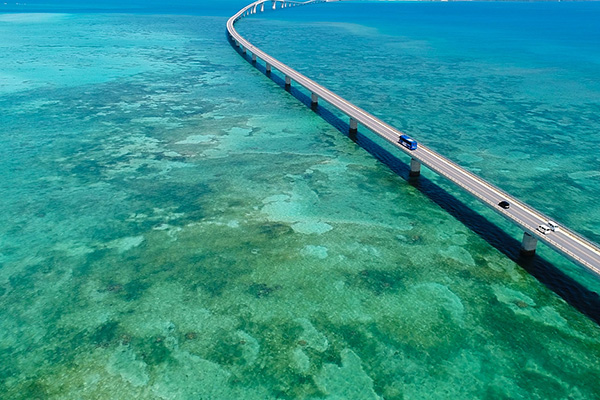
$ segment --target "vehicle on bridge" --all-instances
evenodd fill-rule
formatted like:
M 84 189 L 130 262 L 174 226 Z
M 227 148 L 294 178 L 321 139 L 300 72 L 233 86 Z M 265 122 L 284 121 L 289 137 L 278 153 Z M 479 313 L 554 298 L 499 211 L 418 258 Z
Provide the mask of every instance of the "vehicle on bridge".
M 407 135 L 400 135 L 398 143 L 399 143 L 410 150 L 416 150 L 417 148 L 417 141 L 411 138 Z
M 553 231 L 550 227 L 544 224 L 538 226 L 537 230 L 544 234 L 548 234 L 546 233 Z

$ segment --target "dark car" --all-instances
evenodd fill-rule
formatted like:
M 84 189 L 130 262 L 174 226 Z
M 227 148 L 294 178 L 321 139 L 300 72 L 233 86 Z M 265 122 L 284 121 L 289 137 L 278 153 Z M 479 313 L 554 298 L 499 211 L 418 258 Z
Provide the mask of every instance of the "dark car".
M 502 200 L 504 201 L 499 202 L 498 204 L 501 208 L 505 209 L 509 209 L 510 208 L 510 204 L 506 201 Z

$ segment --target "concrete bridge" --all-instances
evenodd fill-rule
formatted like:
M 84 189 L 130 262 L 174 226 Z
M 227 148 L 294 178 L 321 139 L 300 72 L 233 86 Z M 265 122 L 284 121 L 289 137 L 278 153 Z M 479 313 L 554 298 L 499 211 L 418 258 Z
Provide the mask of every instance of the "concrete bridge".
M 524 231 L 520 252 L 525 255 L 534 255 L 539 240 L 596 274 L 600 277 L 600 246 L 563 226 L 557 230 L 544 233 L 537 229 L 541 225 L 546 225 L 550 219 L 542 213 L 425 146 L 419 142 L 417 150 L 409 150 L 398 143 L 399 137 L 403 133 L 327 89 L 262 51 L 242 37 L 235 29 L 235 23 L 242 18 L 270 9 L 280 9 L 334 1 L 338 0 L 313 0 L 305 2 L 278 0 L 260 0 L 247 5 L 227 21 L 227 30 L 231 40 L 244 54 L 251 53 L 253 63 L 257 63 L 258 58 L 264 62 L 268 75 L 276 68 L 285 78 L 286 89 L 290 87 L 293 82 L 303 87 L 310 92 L 312 105 L 316 106 L 321 99 L 348 116 L 350 133 L 356 133 L 359 124 L 385 139 L 411 157 L 410 168 L 410 176 L 418 176 L 422 165 L 451 181 L 492 209 L 517 225 Z M 501 201 L 510 202 L 510 208 L 504 209 L 497 204 Z

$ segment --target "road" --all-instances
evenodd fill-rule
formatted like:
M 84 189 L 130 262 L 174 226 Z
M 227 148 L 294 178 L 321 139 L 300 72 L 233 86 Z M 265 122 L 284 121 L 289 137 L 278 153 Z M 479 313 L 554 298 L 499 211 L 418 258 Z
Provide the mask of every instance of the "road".
M 298 84 L 328 103 L 373 132 L 379 135 L 426 167 L 454 183 L 509 220 L 531 235 L 572 260 L 600 276 L 600 249 L 597 245 L 568 228 L 561 226 L 558 231 L 544 234 L 536 230 L 539 225 L 546 224 L 549 218 L 544 214 L 474 174 L 461 167 L 449 159 L 430 149 L 419 142 L 418 149 L 411 151 L 398 144 L 398 139 L 403 133 L 327 89 L 257 48 L 241 36 L 235 29 L 234 25 L 240 18 L 260 11 L 262 3 L 272 4 L 272 0 L 266 1 L 261 0 L 250 4 L 231 17 L 227 23 L 227 30 L 233 41 Z M 289 7 L 327 2 L 323 0 L 310 1 L 303 3 L 277 0 L 275 4 L 284 4 Z M 503 209 L 497 205 L 503 199 L 510 203 L 510 209 Z

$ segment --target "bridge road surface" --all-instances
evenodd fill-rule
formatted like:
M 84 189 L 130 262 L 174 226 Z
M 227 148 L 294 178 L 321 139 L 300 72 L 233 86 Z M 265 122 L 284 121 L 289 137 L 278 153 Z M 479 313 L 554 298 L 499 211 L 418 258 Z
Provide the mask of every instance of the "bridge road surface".
M 537 227 L 551 219 L 545 215 L 432 150 L 419 143 L 418 149 L 410 151 L 398 143 L 401 132 L 291 68 L 254 46 L 240 35 L 235 29 L 234 24 L 244 16 L 259 12 L 262 3 L 284 4 L 288 7 L 326 2 L 326 0 L 314 0 L 303 3 L 279 0 L 260 0 L 246 6 L 227 21 L 227 29 L 231 38 L 236 44 L 279 71 L 293 81 L 336 108 L 365 127 L 388 141 L 400 150 L 438 174 L 451 181 L 518 226 L 530 235 L 542 241 L 552 248 L 599 276 L 600 276 L 600 248 L 594 243 L 563 226 L 558 231 L 545 234 L 538 231 Z M 510 209 L 502 209 L 496 204 L 505 199 L 510 203 Z

